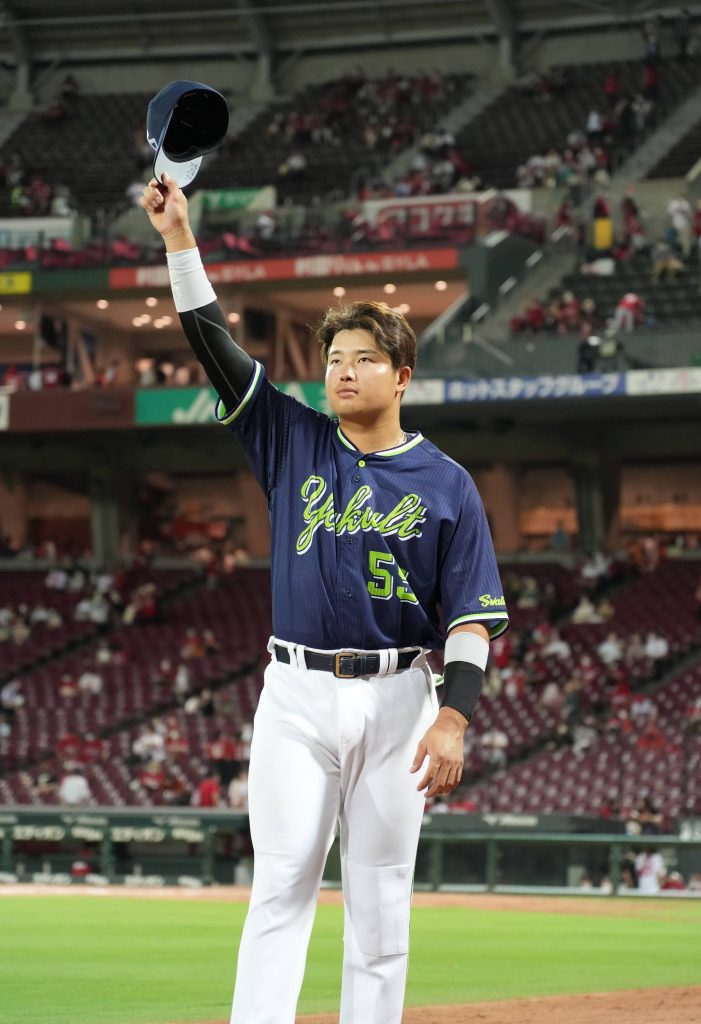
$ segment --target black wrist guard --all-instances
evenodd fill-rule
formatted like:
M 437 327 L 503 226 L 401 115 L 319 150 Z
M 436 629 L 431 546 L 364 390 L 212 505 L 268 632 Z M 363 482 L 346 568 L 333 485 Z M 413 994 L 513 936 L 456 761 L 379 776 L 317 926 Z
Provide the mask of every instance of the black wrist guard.
M 455 661 L 445 665 L 444 672 L 444 679 L 441 706 L 455 709 L 470 722 L 476 705 L 481 692 L 485 673 L 481 668 L 471 662 Z

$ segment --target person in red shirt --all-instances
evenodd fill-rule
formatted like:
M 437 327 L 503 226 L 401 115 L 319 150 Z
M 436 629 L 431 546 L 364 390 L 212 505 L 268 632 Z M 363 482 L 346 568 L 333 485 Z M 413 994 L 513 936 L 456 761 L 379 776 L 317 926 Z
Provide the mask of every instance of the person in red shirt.
M 667 749 L 668 742 L 664 734 L 656 723 L 651 720 L 647 724 L 637 740 L 636 746 L 638 750 L 645 752 L 661 752 Z
M 620 76 L 617 70 L 611 69 L 606 78 L 604 84 L 604 91 L 608 103 L 609 109 L 613 109 L 616 105 L 620 97 L 621 89 L 621 81 Z
M 196 804 L 201 808 L 210 808 L 219 806 L 221 801 L 221 787 L 214 771 L 210 768 L 201 780 L 198 787 L 196 795 Z

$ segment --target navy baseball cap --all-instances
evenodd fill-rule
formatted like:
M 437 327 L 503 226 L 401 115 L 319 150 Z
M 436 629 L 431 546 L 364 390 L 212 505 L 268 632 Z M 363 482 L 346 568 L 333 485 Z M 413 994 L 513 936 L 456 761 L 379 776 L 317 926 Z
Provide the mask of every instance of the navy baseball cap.
M 147 141 L 155 153 L 153 174 L 160 182 L 164 172 L 174 179 L 181 188 L 190 184 L 198 172 L 203 156 L 215 150 L 222 142 L 228 129 L 229 115 L 227 103 L 223 95 L 207 85 L 193 81 L 179 80 L 165 86 L 153 97 L 148 106 L 146 128 Z

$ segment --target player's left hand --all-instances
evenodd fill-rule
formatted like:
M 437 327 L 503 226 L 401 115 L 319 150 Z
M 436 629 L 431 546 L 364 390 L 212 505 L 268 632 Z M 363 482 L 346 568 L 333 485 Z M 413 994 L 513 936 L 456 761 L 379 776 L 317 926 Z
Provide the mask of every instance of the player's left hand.
M 467 724 L 466 720 L 456 712 L 452 715 L 443 714 L 443 709 L 436 721 L 427 731 L 419 742 L 414 760 L 410 770 L 413 774 L 421 768 L 428 755 L 429 761 L 425 774 L 417 786 L 418 792 L 427 789 L 426 799 L 448 793 L 458 785 L 462 775 L 464 759 L 463 744 L 464 731 Z

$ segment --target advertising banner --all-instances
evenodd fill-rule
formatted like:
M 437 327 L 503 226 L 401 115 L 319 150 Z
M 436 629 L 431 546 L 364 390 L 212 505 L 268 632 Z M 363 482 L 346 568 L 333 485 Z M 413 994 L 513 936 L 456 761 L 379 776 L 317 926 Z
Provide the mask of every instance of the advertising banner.
M 352 276 L 427 272 L 458 268 L 458 252 L 455 247 L 434 249 L 394 252 L 316 255 L 276 259 L 237 261 L 207 264 L 205 269 L 212 285 L 258 283 L 268 281 L 326 279 L 332 278 L 339 280 Z M 109 273 L 109 286 L 111 290 L 169 287 L 168 269 L 165 262 L 160 266 L 112 268 Z
M 202 208 L 203 212 L 233 211 L 250 209 L 267 210 L 276 206 L 276 190 L 273 185 L 260 188 L 237 188 L 210 190 L 203 190 L 202 195 Z
M 0 393 L 0 430 L 7 430 L 9 426 L 10 408 L 10 395 L 6 394 Z
M 445 402 L 471 402 L 505 400 L 521 400 L 605 397 L 626 394 L 624 373 L 610 373 L 606 374 L 566 375 L 545 375 L 534 377 L 511 377 L 445 381 Z
M 0 295 L 12 295 L 29 294 L 32 290 L 32 274 L 29 272 L 4 272 L 0 274 Z
M 189 387 L 183 388 L 145 389 L 136 392 L 135 413 L 135 422 L 138 426 L 210 424 L 216 422 L 214 413 L 217 396 L 215 390 L 210 387 Z M 323 381 L 305 382 L 277 383 L 276 387 L 284 393 L 289 394 L 304 404 L 319 411 L 329 412 Z

